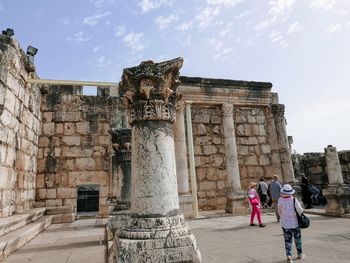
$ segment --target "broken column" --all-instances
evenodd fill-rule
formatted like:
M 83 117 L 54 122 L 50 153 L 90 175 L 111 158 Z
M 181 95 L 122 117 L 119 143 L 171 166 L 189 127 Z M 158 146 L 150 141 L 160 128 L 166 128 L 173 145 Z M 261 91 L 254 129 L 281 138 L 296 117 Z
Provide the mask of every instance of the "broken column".
M 294 176 L 293 163 L 292 165 L 291 151 L 289 145 L 286 129 L 286 122 L 284 114 L 285 110 L 285 106 L 282 104 L 272 104 L 272 112 L 274 116 L 276 130 L 277 132 L 278 143 L 281 163 L 282 173 L 284 183 L 294 184 L 296 181 Z
M 187 155 L 187 146 L 186 142 L 185 121 L 184 115 L 185 105 L 183 102 L 178 102 L 176 106 L 176 120 L 173 127 L 174 135 L 176 167 L 178 189 L 180 209 L 182 213 L 186 216 L 192 216 L 192 195 L 190 194 L 189 183 Z
M 224 140 L 226 162 L 227 178 L 227 182 L 226 186 L 227 192 L 227 200 L 226 207 L 225 211 L 229 213 L 238 214 L 244 214 L 246 210 L 245 206 L 246 196 L 241 189 L 241 185 L 239 169 L 238 160 L 237 149 L 234 124 L 233 117 L 233 112 L 234 108 L 233 104 L 223 103 L 222 106 L 223 119 L 222 120 Z
M 136 67 L 124 69 L 122 79 L 121 88 L 124 102 L 128 108 L 128 119 L 132 129 L 132 180 L 131 203 L 131 217 L 128 221 L 125 229 L 121 230 L 115 238 L 116 262 L 200 262 L 201 257 L 194 236 L 179 210 L 179 204 L 176 174 L 174 145 L 172 125 L 175 119 L 175 103 L 181 96 L 176 90 L 179 83 L 178 78 L 183 61 L 180 57 L 166 62 L 158 63 L 151 61 L 145 61 Z
M 350 213 L 350 186 L 344 184 L 340 163 L 336 147 L 330 145 L 325 149 L 326 169 L 328 177 L 328 186 L 323 191 L 323 195 L 327 198 L 326 213 L 333 215 L 341 215 L 345 214 Z
M 109 216 L 108 223 L 109 229 L 113 235 L 125 226 L 126 220 L 129 219 L 130 215 L 131 189 L 131 129 L 119 129 L 111 130 L 110 133 L 112 137 L 113 148 L 115 152 L 116 161 L 117 169 L 117 173 L 121 175 L 122 180 L 121 181 L 120 193 L 118 198 L 111 211 Z

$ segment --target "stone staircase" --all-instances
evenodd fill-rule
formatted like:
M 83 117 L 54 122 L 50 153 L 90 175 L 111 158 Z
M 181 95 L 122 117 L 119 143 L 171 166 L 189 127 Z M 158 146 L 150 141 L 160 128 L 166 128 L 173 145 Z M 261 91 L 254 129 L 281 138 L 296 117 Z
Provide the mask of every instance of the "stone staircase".
M 76 220 L 76 215 L 74 211 L 74 207 L 71 205 L 67 205 L 69 206 L 50 207 L 46 207 L 46 213 L 47 215 L 51 215 L 53 216 L 52 223 L 53 224 L 70 223 Z
M 24 245 L 45 229 L 51 224 L 53 217 L 52 215 L 44 215 L 47 208 L 35 208 L 22 213 L 21 213 L 8 217 L 4 218 L 0 218 L 0 261 L 1 261 L 10 254 Z

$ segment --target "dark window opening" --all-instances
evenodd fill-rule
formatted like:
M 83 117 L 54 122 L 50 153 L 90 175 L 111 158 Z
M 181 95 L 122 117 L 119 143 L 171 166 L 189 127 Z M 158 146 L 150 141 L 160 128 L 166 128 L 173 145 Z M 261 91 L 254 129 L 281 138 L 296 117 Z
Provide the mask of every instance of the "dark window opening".
M 99 185 L 85 185 L 83 186 L 79 186 L 77 190 L 78 193 L 77 198 L 77 212 L 98 212 L 99 210 Z

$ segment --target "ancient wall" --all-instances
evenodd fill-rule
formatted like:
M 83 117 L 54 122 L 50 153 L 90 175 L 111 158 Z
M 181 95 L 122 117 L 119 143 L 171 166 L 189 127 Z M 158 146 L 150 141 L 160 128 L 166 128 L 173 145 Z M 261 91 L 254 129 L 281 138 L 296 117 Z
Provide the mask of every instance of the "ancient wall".
M 38 151 L 38 135 L 40 131 L 40 124 L 42 116 L 40 112 L 40 104 L 41 94 L 39 88 L 35 86 L 26 86 L 25 83 L 31 73 L 26 70 L 26 56 L 19 46 L 17 42 L 10 37 L 0 35 L 0 217 L 5 217 L 13 214 L 33 207 L 35 199 L 35 180 L 37 168 L 36 158 Z
M 323 189 L 328 183 L 328 178 L 324 153 L 306 153 L 303 155 L 297 154 L 293 154 L 293 160 L 294 170 L 297 178 L 299 178 L 301 173 L 304 173 L 309 179 L 311 183 Z M 339 151 L 338 154 L 342 172 L 344 183 L 350 183 L 350 151 Z
M 198 78 L 181 77 L 180 91 L 184 94 L 182 101 L 190 101 L 192 105 L 192 124 L 197 182 L 197 193 L 199 210 L 210 210 L 227 208 L 227 198 L 230 191 L 230 179 L 228 173 L 223 128 L 223 105 L 233 105 L 234 136 L 229 134 L 225 135 L 235 138 L 239 166 L 240 184 L 234 186 L 245 192 L 250 181 L 258 182 L 261 176 L 270 182 L 274 174 L 278 175 L 281 181 L 294 181 L 294 176 L 291 162 L 290 151 L 285 129 L 284 106 L 279 104 L 277 95 L 271 92 L 271 83 Z
M 262 176 L 266 179 L 271 179 L 273 175 L 271 165 L 271 150 L 264 108 L 254 107 L 236 107 L 234 116 L 235 122 L 236 138 L 238 150 L 238 155 L 240 167 L 240 175 L 243 189 L 247 189 L 249 182 L 253 181 L 257 182 Z
M 227 175 L 225 162 L 222 125 L 222 115 L 220 107 L 216 106 L 209 107 L 193 106 L 192 111 L 192 126 L 194 138 L 194 146 L 195 162 L 197 181 L 198 205 L 200 210 L 208 210 L 223 209 L 226 204 L 226 199 L 225 195 Z
M 225 160 L 225 152 L 223 140 L 222 111 L 219 106 L 193 106 L 192 111 L 192 124 L 194 139 L 195 160 L 198 194 L 198 205 L 201 210 L 207 210 L 224 209 L 226 204 L 226 187 L 227 174 Z M 235 107 L 234 118 L 239 165 L 242 188 L 246 189 L 250 181 L 258 181 L 261 176 L 268 180 L 272 178 L 271 157 L 270 143 L 268 134 L 264 107 Z
M 41 108 L 43 116 L 42 133 L 39 139 L 37 187 L 36 197 L 38 206 L 52 206 L 77 205 L 77 187 L 91 184 L 99 186 L 99 215 L 107 215 L 107 199 L 111 190 L 110 185 L 112 181 L 111 156 L 113 152 L 109 130 L 114 127 L 122 127 L 126 122 L 125 113 L 121 113 L 121 103 L 117 97 L 97 96 L 81 96 L 81 87 L 63 86 L 49 86 L 45 88 L 46 92 L 43 96 Z

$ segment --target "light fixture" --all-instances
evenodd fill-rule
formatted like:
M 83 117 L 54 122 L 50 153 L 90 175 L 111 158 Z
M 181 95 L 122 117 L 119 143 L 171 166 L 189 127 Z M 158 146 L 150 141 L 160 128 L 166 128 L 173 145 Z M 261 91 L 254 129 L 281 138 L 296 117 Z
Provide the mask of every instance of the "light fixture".
M 32 46 L 28 46 L 27 51 L 27 55 L 32 56 L 34 57 L 36 54 L 38 50 L 38 49 Z
M 2 34 L 8 36 L 13 36 L 14 34 L 14 30 L 10 28 L 6 28 L 8 29 L 2 31 Z

